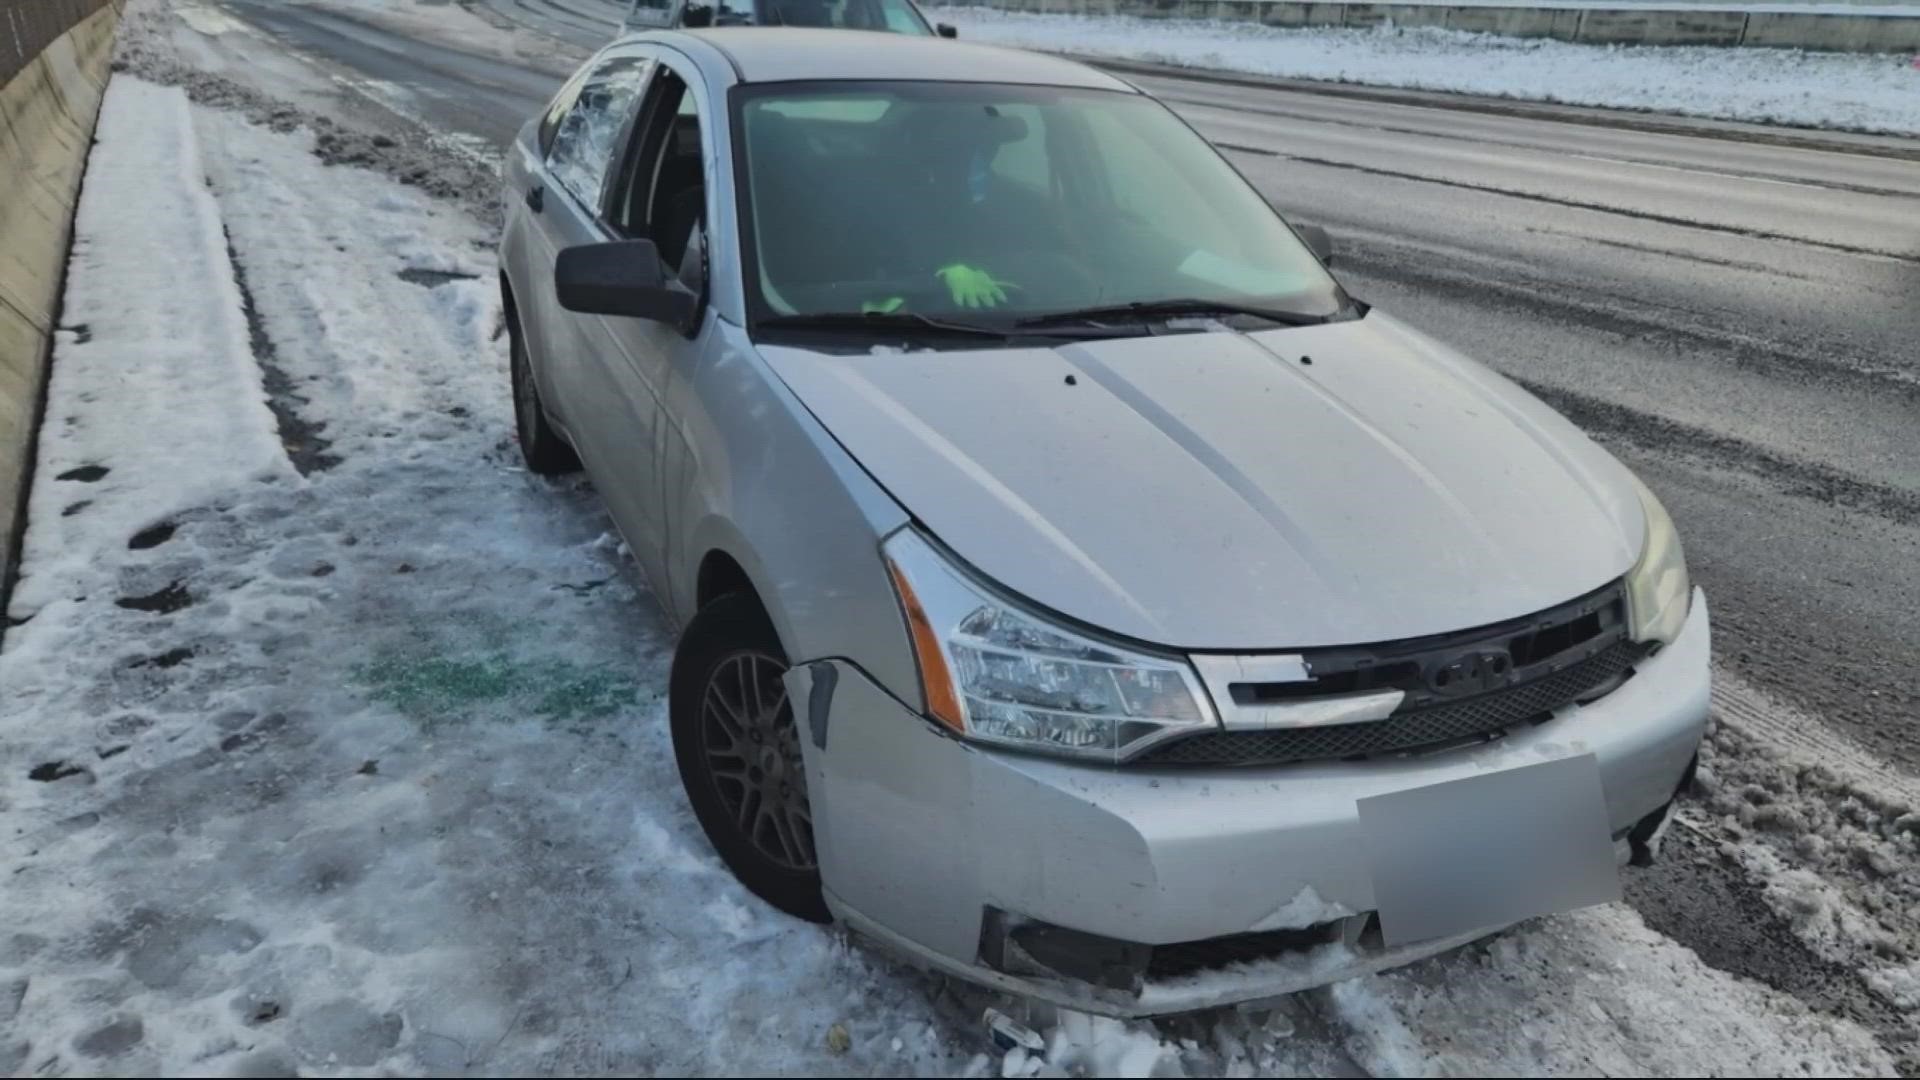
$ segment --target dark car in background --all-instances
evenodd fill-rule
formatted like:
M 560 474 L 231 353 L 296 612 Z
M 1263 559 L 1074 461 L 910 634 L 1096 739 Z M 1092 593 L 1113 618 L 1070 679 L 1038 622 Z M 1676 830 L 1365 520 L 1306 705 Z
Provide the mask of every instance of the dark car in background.
M 957 37 L 957 30 L 950 25 L 932 23 L 912 0 L 634 0 L 623 23 L 626 30 L 728 26 L 784 26 L 864 30 L 922 36 Z

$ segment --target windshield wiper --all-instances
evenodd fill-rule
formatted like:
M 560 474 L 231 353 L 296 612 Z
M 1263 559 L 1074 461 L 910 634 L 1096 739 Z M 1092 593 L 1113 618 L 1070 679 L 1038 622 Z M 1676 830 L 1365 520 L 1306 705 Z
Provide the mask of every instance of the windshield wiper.
M 972 323 L 942 320 L 918 313 L 900 311 L 887 313 L 873 312 L 866 313 L 847 311 L 767 316 L 756 321 L 759 328 L 880 332 L 901 330 L 1000 339 L 1006 338 L 1009 333 L 1007 328 Z
M 1193 298 L 1172 299 L 1092 306 L 1049 313 L 1019 320 L 1015 325 L 1022 327 L 1038 327 L 1069 323 L 1119 319 L 1147 319 L 1228 314 L 1249 316 L 1288 326 L 1314 325 L 1329 321 L 1329 317 L 1305 314 L 1227 301 Z

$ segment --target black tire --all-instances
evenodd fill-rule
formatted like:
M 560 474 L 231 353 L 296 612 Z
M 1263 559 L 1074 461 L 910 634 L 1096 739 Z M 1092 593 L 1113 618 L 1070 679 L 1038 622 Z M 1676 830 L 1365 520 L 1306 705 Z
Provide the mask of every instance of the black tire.
M 581 465 L 573 449 L 548 422 L 531 367 L 523 336 L 516 323 L 509 326 L 510 354 L 510 374 L 516 424 L 517 441 L 528 470 L 539 475 L 559 475 L 579 471 Z
M 789 668 L 784 650 L 760 605 L 750 595 L 732 594 L 713 601 L 696 614 L 678 644 L 673 662 L 670 690 L 671 733 L 682 782 L 696 816 L 717 853 L 741 883 L 766 902 L 796 917 L 822 923 L 832 920 L 822 896 L 797 728 L 779 676 Z

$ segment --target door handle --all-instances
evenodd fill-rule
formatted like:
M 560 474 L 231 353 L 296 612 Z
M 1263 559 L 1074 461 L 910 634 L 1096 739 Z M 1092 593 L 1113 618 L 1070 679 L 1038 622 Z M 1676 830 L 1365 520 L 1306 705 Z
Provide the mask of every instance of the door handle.
M 542 212 L 544 203 L 544 186 L 536 184 L 528 189 L 525 195 L 525 204 L 535 212 Z

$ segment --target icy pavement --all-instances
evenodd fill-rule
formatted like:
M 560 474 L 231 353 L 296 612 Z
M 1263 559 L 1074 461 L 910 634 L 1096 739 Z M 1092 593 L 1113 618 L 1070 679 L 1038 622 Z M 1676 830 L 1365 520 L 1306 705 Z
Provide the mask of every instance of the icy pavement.
M 1911 135 L 1920 134 L 1920 71 L 1904 57 L 1757 49 L 1595 46 L 1540 39 L 1509 38 L 1431 28 L 1276 28 L 1241 22 L 1015 13 L 970 6 L 931 8 L 934 17 L 957 25 L 965 39 L 1037 49 L 1167 63 L 1179 66 L 1378 86 L 1459 92 L 1534 101 L 1675 113 L 1721 119 Z
M 1533 923 L 1434 961 L 1260 1008 L 1131 1025 L 1066 1014 L 1047 1027 L 1045 1054 L 988 1060 L 975 1019 L 983 1002 L 769 910 L 735 886 L 707 847 L 680 794 L 662 711 L 669 633 L 626 569 L 590 489 L 526 476 L 513 448 L 488 222 L 374 171 L 325 164 L 313 133 L 252 125 L 239 113 L 189 106 L 182 92 L 121 76 L 111 86 L 85 194 L 20 584 L 0 666 L 0 1073 L 65 1074 L 1037 1074 L 1659 1073 L 1888 1074 L 1894 1065 L 1865 1030 L 1713 968 L 1620 905 Z

